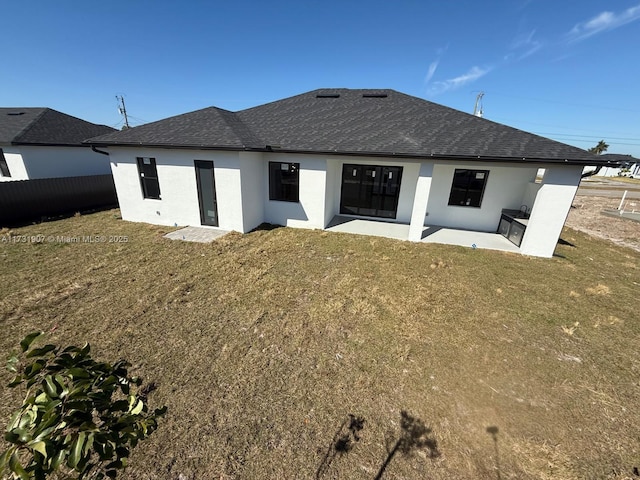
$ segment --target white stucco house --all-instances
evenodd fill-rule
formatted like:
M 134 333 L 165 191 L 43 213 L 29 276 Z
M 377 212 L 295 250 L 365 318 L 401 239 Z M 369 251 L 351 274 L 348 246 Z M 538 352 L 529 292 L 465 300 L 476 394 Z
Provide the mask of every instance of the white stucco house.
M 617 162 L 618 165 L 606 166 L 598 170 L 595 176 L 613 177 L 624 176 L 635 178 L 640 178 L 640 160 L 628 154 L 602 154 L 601 159 L 613 162 Z
M 111 170 L 108 157 L 92 151 L 90 146 L 82 143 L 85 139 L 116 131 L 111 127 L 94 124 L 48 108 L 13 107 L 9 108 L 3 107 L 0 111 L 0 182 L 48 178 L 69 177 L 110 174 Z
M 406 226 L 406 240 L 421 241 L 436 229 L 499 233 L 508 238 L 516 251 L 529 255 L 551 257 L 586 165 L 607 165 L 606 161 L 586 151 L 391 90 L 321 89 L 237 112 L 212 107 L 88 140 L 88 145 L 108 151 L 123 219 L 162 225 L 204 225 L 247 233 L 264 222 L 298 228 L 324 229 L 345 219 L 360 219 Z M 542 182 L 536 182 L 536 174 L 539 168 L 546 169 Z

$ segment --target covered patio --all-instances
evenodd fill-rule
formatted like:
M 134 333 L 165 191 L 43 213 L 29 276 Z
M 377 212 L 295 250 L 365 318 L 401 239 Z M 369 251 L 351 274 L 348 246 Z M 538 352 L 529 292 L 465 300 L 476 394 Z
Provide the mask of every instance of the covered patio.
M 519 253 L 519 248 L 504 237 L 498 233 L 484 232 L 447 228 L 436 226 L 424 226 L 421 242 L 455 245 L 473 248 L 487 249 Z M 396 223 L 378 220 L 367 219 L 336 215 L 324 230 L 328 231 L 384 237 L 402 240 L 409 240 L 409 233 L 410 225 L 406 223 Z

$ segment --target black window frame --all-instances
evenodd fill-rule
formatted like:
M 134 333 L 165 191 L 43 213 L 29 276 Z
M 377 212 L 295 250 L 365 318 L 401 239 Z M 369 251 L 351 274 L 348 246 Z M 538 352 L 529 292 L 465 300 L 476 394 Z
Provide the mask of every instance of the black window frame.
M 490 172 L 489 170 L 467 169 L 455 169 L 452 181 L 448 204 L 450 206 L 457 206 L 475 208 L 481 208 L 483 198 Z M 481 186 L 478 185 L 478 180 L 481 180 Z M 477 177 L 480 174 L 482 178 Z
M 143 197 L 146 199 L 152 199 L 161 200 L 161 195 L 157 171 L 156 160 L 154 157 L 137 157 L 137 163 Z M 149 164 L 145 163 L 145 160 L 149 160 Z
M 11 174 L 3 151 L 0 147 L 0 176 L 11 178 Z
M 282 201 L 295 203 L 299 203 L 299 176 L 300 164 L 293 162 L 269 162 L 269 200 L 274 201 Z

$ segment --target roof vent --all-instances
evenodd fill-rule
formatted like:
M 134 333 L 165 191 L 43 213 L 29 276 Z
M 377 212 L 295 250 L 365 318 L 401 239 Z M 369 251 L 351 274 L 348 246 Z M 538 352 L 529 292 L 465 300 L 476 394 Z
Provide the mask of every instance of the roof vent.
M 387 98 L 388 96 L 388 94 L 384 93 L 363 93 L 362 96 L 364 98 Z
M 316 98 L 339 98 L 340 96 L 340 94 L 318 94 L 317 93 Z
M 7 115 L 12 116 L 17 116 L 22 115 L 25 113 L 23 112 L 8 112 Z

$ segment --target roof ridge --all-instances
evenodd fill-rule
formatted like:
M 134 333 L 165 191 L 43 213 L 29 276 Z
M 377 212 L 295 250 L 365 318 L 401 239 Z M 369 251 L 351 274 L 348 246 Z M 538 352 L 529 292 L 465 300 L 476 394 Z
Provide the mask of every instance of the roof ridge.
M 12 143 L 20 140 L 18 139 L 26 134 L 29 130 L 33 128 L 38 121 L 51 109 L 47 107 L 41 107 L 43 110 L 28 124 L 24 127 L 12 138 Z
M 236 112 L 231 111 L 217 107 L 212 107 L 224 113 L 221 117 L 225 123 L 234 133 L 245 147 L 253 146 L 253 147 L 262 145 L 264 143 L 256 133 L 252 130 L 250 126 L 239 117 Z M 246 145 L 247 141 L 253 141 L 257 145 Z M 232 117 L 236 122 L 235 125 L 231 123 L 228 117 Z M 238 128 L 240 125 L 241 129 Z

